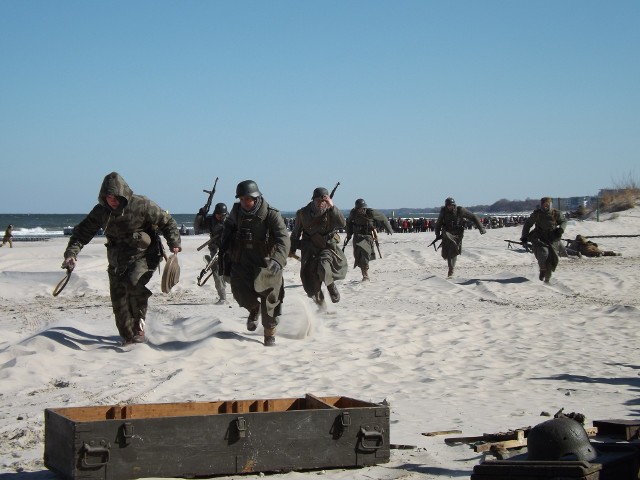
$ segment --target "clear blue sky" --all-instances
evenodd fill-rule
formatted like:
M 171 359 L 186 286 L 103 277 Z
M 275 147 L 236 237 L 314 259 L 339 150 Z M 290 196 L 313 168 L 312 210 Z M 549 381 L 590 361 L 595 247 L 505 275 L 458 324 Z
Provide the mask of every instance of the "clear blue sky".
M 640 2 L 636 0 L 520 0 L 390 0 L 78 1 L 0 0 L 0 154 L 2 161 L 0 203 L 1 213 L 85 213 L 94 205 L 103 176 L 114 170 L 122 174 L 136 193 L 145 194 L 173 213 L 193 213 L 207 200 L 203 191 L 219 176 L 217 200 L 232 204 L 237 182 L 250 178 L 256 180 L 269 203 L 289 212 L 307 204 L 315 186 L 331 188 L 340 180 L 335 204 L 346 210 L 361 196 L 374 208 L 434 207 L 453 195 L 460 205 L 489 204 L 501 199 L 591 195 L 623 178 L 640 174 Z

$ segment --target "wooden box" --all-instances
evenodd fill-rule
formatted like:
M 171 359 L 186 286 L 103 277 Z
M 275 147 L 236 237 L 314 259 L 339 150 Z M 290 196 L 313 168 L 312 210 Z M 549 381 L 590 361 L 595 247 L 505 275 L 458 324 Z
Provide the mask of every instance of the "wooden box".
M 150 404 L 57 408 L 45 409 L 45 466 L 64 479 L 104 479 L 121 480 L 145 477 L 192 477 L 267 471 L 281 471 L 362 466 L 387 462 L 389 458 L 389 406 L 344 397 L 318 397 L 308 394 L 301 398 Z

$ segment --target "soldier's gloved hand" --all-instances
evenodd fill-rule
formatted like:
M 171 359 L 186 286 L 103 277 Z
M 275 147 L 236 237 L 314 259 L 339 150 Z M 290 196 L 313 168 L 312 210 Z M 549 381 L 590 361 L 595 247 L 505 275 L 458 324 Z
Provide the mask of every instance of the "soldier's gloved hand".
M 200 207 L 198 214 L 204 217 L 206 216 L 208 212 L 207 211 L 203 206 L 201 209 Z
M 486 229 L 482 227 L 479 230 L 480 234 L 483 235 L 486 233 Z
M 268 258 L 265 258 L 266 266 L 267 270 L 272 274 L 276 274 L 282 270 L 282 267 L 275 259 L 266 257 Z
M 70 256 L 70 257 L 65 258 L 61 266 L 62 269 L 67 269 L 70 273 L 74 269 L 76 264 L 76 260 L 74 257 Z

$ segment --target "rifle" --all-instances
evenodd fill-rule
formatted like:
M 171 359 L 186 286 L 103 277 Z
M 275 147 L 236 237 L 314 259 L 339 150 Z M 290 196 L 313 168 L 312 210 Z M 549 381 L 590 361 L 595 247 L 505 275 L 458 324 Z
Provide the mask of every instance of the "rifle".
M 345 240 L 344 245 L 343 243 L 342 251 L 344 252 L 347 245 L 348 244 L 351 237 L 347 237 Z
M 198 286 L 203 286 L 214 273 L 212 268 L 215 261 L 218 255 L 218 251 L 216 253 L 201 272 L 197 278 L 197 282 Z
M 378 252 L 380 258 L 382 258 L 382 255 L 380 249 L 377 232 L 375 228 L 373 228 L 372 233 L 373 238 Z
M 427 249 L 428 248 L 432 246 L 433 246 L 435 251 L 437 252 L 438 248 L 439 250 L 440 245 L 436 246 L 435 243 L 440 239 L 437 237 L 428 245 Z
M 337 189 L 340 184 L 340 182 L 337 182 L 335 186 L 332 190 L 329 196 L 332 199 Z
M 527 252 L 531 252 L 528 242 L 523 242 L 511 240 L 503 240 L 508 243 L 507 249 L 513 249 L 512 244 L 515 244 L 523 246 Z
M 211 191 L 203 189 L 203 192 L 209 194 L 209 196 L 205 205 L 201 211 L 204 211 L 203 215 L 206 215 L 209 211 L 216 189 L 217 181 L 218 181 L 218 177 L 216 177 L 213 187 Z

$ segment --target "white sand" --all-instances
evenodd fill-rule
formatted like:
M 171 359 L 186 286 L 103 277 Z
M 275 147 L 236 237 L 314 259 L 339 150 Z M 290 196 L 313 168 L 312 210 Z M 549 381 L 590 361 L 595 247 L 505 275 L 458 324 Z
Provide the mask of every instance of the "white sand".
M 44 431 L 43 410 L 49 407 L 293 397 L 306 394 L 348 396 L 377 403 L 385 399 L 391 404 L 391 443 L 417 445 L 415 450 L 392 450 L 390 463 L 364 469 L 282 474 L 271 477 L 293 479 L 321 476 L 338 479 L 467 478 L 483 457 L 466 445 L 446 446 L 444 436 L 426 437 L 421 432 L 458 429 L 468 436 L 533 426 L 560 409 L 586 414 L 588 426 L 595 419 L 638 418 L 639 361 L 637 352 L 640 293 L 640 237 L 594 239 L 604 248 L 621 252 L 624 256 L 589 259 L 562 258 L 549 286 L 539 281 L 533 255 L 508 249 L 503 239 L 519 239 L 520 227 L 466 233 L 454 280 L 445 280 L 446 262 L 428 246 L 433 233 L 380 235 L 383 258 L 371 263 L 372 282 L 362 283 L 359 270 L 351 270 L 339 287 L 342 298 L 326 315 L 319 315 L 299 284 L 299 264 L 292 258 L 286 268 L 285 312 L 278 330 L 276 348 L 262 346 L 262 327 L 250 334 L 245 328 L 246 312 L 232 301 L 230 306 L 217 306 L 213 280 L 198 288 L 196 278 L 204 262 L 196 249 L 206 237 L 184 237 L 180 259 L 181 281 L 168 296 L 160 292 L 160 275 L 154 275 L 147 326 L 148 344 L 124 348 L 120 346 L 108 295 L 105 248 L 98 237 L 83 250 L 70 283 L 57 299 L 50 294 L 63 273 L 60 267 L 66 239 L 29 243 L 14 243 L 14 249 L 0 248 L 0 472 L 13 473 L 11 479 L 55 479 L 43 466 Z M 601 221 L 570 222 L 565 237 L 640 233 L 640 208 L 616 215 L 601 217 Z

